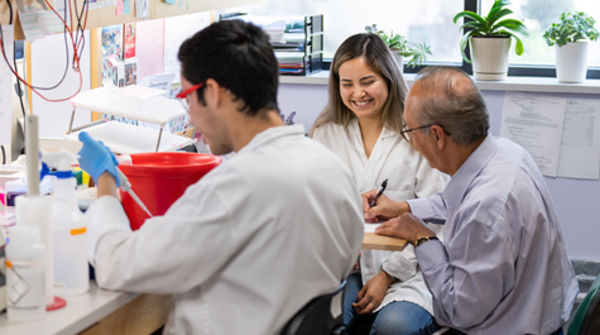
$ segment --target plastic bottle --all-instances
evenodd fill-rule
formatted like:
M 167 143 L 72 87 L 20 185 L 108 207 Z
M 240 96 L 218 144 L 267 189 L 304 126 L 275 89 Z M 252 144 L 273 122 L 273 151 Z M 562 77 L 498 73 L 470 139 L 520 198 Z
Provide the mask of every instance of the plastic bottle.
M 60 152 L 56 153 L 43 153 L 42 159 L 46 165 L 53 170 L 52 174 L 56 176 L 50 220 L 53 239 L 54 287 L 56 295 L 72 295 L 84 293 L 89 289 L 89 271 L 87 259 L 86 227 L 84 223 L 83 216 L 78 206 L 76 191 L 76 181 L 70 169 L 70 163 L 76 156 L 67 152 Z
M 12 321 L 29 321 L 43 318 L 46 312 L 44 282 L 44 246 L 41 241 L 40 232 L 39 228 L 31 226 L 16 226 L 10 230 L 10 241 L 7 247 L 6 263 L 7 279 L 7 296 L 8 300 L 7 313 L 8 319 Z

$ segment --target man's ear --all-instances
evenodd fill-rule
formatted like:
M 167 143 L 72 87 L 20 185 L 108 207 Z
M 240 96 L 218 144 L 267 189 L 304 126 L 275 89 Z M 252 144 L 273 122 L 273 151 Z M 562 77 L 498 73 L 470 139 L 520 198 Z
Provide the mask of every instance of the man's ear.
M 208 106 L 214 107 L 218 106 L 222 94 L 221 87 L 218 82 L 211 78 L 206 80 L 206 87 L 203 91 L 204 93 L 204 97 L 205 101 Z
M 444 148 L 446 144 L 447 138 L 447 136 L 443 129 L 443 128 L 438 125 L 432 125 L 430 129 L 431 133 L 432 132 L 436 142 L 436 144 L 440 150 Z

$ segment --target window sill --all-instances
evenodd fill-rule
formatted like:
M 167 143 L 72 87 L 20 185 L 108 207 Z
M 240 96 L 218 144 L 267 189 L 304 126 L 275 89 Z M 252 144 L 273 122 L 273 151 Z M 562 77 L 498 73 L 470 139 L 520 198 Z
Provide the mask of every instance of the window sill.
M 504 81 L 476 81 L 480 90 L 491 91 L 514 91 L 537 92 L 562 93 L 589 94 L 600 94 L 600 80 L 595 79 L 586 81 L 582 83 L 559 83 L 556 78 L 544 77 L 520 77 L 515 76 L 506 78 Z M 315 85 L 328 85 L 329 71 L 322 71 L 308 76 L 280 76 L 280 84 L 286 84 Z M 416 73 L 403 74 L 409 85 L 415 81 Z

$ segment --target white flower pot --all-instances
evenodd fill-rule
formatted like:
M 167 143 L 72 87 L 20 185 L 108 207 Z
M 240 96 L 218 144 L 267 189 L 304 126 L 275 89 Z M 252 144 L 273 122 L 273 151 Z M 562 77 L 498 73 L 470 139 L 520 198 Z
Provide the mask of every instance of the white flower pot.
M 399 70 L 402 74 L 403 72 L 403 56 L 397 52 L 395 51 L 393 51 L 396 61 L 398 65 Z
M 474 76 L 476 80 L 505 80 L 508 69 L 508 54 L 510 49 L 511 37 L 471 37 L 469 40 Z
M 577 83 L 585 81 L 587 69 L 587 57 L 588 41 L 577 41 L 568 43 L 560 47 L 557 45 L 555 49 L 556 51 L 556 71 L 559 82 Z

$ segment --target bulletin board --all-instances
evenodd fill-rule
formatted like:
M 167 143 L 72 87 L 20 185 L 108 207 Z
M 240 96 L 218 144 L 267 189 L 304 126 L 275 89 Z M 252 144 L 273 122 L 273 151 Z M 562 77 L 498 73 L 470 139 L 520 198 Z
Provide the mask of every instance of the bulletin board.
M 148 0 L 148 20 L 153 19 L 188 14 L 198 12 L 260 3 L 264 3 L 266 0 L 176 0 L 174 4 L 169 4 L 161 0 Z M 116 6 L 111 6 L 90 10 L 87 23 L 87 28 L 90 29 L 105 26 L 136 21 L 141 21 L 135 15 L 135 1 L 131 0 L 129 14 L 125 15 L 116 15 Z M 0 1 L 0 24 L 8 24 L 10 15 L 6 1 Z M 23 39 L 24 36 L 20 26 L 15 28 L 15 39 Z M 16 23 L 18 19 L 16 15 L 16 0 L 10 0 L 13 6 L 14 18 Z M 79 9 L 83 4 L 84 0 L 70 0 L 72 3 L 76 3 Z M 31 3 L 37 0 L 22 0 L 26 3 Z

